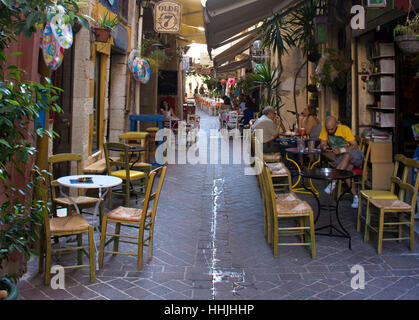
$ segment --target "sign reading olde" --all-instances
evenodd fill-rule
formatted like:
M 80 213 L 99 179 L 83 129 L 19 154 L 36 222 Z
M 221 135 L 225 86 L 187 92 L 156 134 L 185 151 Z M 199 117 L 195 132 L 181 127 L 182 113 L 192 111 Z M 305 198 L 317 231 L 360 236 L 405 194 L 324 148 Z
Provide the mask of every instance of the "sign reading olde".
M 156 32 L 161 33 L 178 33 L 180 32 L 182 16 L 182 4 L 172 1 L 159 1 L 154 8 L 154 28 Z

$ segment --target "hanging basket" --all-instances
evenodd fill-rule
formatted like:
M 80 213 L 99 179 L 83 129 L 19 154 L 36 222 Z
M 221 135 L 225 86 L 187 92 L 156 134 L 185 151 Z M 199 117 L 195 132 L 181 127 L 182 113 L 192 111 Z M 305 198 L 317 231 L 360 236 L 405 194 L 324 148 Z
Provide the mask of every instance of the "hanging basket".
M 406 54 L 413 55 L 418 54 L 419 52 L 419 40 L 418 36 L 414 35 L 401 35 L 395 37 L 395 41 L 398 45 L 401 51 Z
M 110 28 L 102 27 L 94 27 L 92 29 L 95 36 L 95 41 L 100 42 L 108 42 L 110 35 L 111 30 Z

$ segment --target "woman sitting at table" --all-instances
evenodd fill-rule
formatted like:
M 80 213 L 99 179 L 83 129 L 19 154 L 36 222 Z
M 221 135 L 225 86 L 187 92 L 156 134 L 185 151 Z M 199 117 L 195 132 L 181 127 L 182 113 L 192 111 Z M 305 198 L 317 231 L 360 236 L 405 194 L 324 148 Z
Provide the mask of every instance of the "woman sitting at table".
M 232 107 L 231 102 L 229 97 L 226 96 L 222 99 L 224 99 L 224 103 L 219 107 L 219 113 L 220 129 L 222 129 L 226 119 L 228 112 L 232 111 Z
M 176 116 L 173 109 L 169 104 L 167 100 L 162 100 L 160 106 L 160 114 L 165 115 L 165 120 L 169 120 L 169 121 L 176 117 Z
M 256 107 L 252 100 L 251 100 L 250 96 L 246 96 L 245 105 L 245 106 L 243 110 L 243 120 L 242 118 L 243 124 L 244 126 L 249 125 L 251 119 L 252 120 L 254 117 L 254 115 Z
M 308 106 L 304 108 L 300 115 L 299 120 L 299 129 L 304 128 L 307 136 L 308 135 L 309 135 L 311 139 L 318 139 L 322 127 L 317 117 L 317 112 L 316 107 L 313 106 L 309 104 Z

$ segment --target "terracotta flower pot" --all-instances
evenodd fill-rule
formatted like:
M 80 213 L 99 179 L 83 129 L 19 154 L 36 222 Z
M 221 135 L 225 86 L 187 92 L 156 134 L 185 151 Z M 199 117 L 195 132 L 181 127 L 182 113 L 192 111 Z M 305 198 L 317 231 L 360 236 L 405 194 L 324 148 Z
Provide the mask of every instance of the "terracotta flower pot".
M 95 36 L 95 41 L 100 42 L 107 42 L 109 39 L 111 30 L 110 28 L 100 27 L 95 27 L 92 29 Z

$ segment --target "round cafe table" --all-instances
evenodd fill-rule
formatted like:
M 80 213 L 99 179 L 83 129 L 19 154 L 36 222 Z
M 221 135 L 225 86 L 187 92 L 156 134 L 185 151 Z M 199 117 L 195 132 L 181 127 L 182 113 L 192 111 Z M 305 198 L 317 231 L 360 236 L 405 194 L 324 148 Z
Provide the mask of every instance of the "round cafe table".
M 314 223 L 316 224 L 320 216 L 322 210 L 326 210 L 329 215 L 329 224 L 323 226 L 315 229 L 317 235 L 321 235 L 333 237 L 341 237 L 349 239 L 349 249 L 351 249 L 351 239 L 350 235 L 343 226 L 339 217 L 339 203 L 343 195 L 352 188 L 344 183 L 345 187 L 346 187 L 339 197 L 335 200 L 332 192 L 326 204 L 321 204 L 319 195 L 315 193 L 309 188 L 305 186 L 304 179 L 309 179 L 310 182 L 313 179 L 324 181 L 327 184 L 333 181 L 352 179 L 355 174 L 351 171 L 328 168 L 313 168 L 311 169 L 304 169 L 299 173 L 303 179 L 303 185 L 306 189 L 308 191 L 313 194 L 317 202 L 318 208 L 318 213 Z M 332 214 L 334 210 L 339 227 L 332 223 Z M 319 231 L 324 229 L 329 229 L 329 233 L 319 233 Z M 338 233 L 333 233 L 334 230 Z
M 294 164 L 298 172 L 298 177 L 296 181 L 291 188 L 293 192 L 303 193 L 307 193 L 306 188 L 302 187 L 298 187 L 301 181 L 301 173 L 303 164 L 299 164 L 298 162 L 293 159 L 289 157 L 289 154 L 303 155 L 316 155 L 318 156 L 310 160 L 309 164 L 307 169 L 311 169 L 320 162 L 320 156 L 322 153 L 322 149 L 317 149 L 309 150 L 308 148 L 300 149 L 296 147 L 292 148 L 288 148 L 284 151 L 286 151 L 286 160 L 287 160 Z M 310 187 L 314 192 L 314 193 L 318 195 L 318 192 L 310 180 Z

